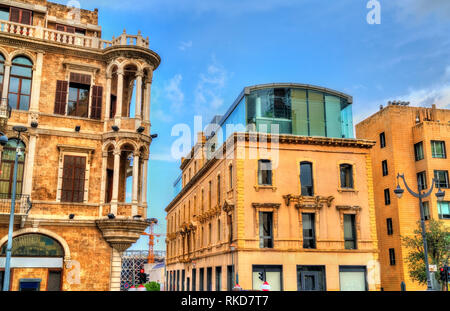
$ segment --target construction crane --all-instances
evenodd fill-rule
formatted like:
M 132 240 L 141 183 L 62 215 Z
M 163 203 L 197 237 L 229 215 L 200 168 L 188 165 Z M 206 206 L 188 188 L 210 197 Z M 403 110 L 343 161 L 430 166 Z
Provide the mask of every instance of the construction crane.
M 154 244 L 155 237 L 159 237 L 165 234 L 155 234 L 154 231 L 154 226 L 158 224 L 158 220 L 156 218 L 152 218 L 148 220 L 150 224 L 149 228 L 149 233 L 145 232 L 141 234 L 149 237 L 148 252 L 148 263 L 155 263 Z

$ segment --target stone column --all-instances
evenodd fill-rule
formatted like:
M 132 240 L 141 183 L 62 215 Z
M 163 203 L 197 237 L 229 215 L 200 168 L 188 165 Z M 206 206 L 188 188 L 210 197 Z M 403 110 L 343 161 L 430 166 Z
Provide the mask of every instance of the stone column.
M 23 194 L 26 195 L 30 195 L 31 198 L 32 187 L 33 175 L 34 164 L 36 145 L 37 136 L 35 134 L 31 134 L 33 135 L 30 135 L 29 142 L 27 158 L 27 166 L 25 169 L 26 174 L 24 177 L 24 181 Z
M 102 153 L 102 163 L 101 170 L 102 168 L 101 183 L 100 202 L 100 204 L 104 204 L 105 202 L 105 197 L 107 177 L 106 172 L 107 174 L 107 168 L 108 152 L 106 151 Z M 101 214 L 100 217 L 102 216 Z
M 111 91 L 112 77 L 111 75 L 107 75 L 106 88 L 106 99 L 105 120 L 109 120 L 110 119 L 111 107 Z
M 42 76 L 43 58 L 43 54 L 44 53 L 40 52 L 37 54 L 37 58 L 36 63 L 33 67 L 33 77 L 31 94 L 30 105 L 30 109 L 28 109 L 32 112 L 39 112 L 39 101 L 41 84 Z
M 147 206 L 147 184 L 148 166 L 148 159 L 144 159 L 143 161 L 142 176 L 142 186 L 141 197 L 141 201 L 146 208 Z
M 123 69 L 119 69 L 117 72 L 118 81 L 117 92 L 117 101 L 116 105 L 117 105 L 116 109 L 116 113 L 115 117 L 116 119 L 120 119 L 122 116 L 123 95 L 124 71 Z
M 152 84 L 150 80 L 147 80 L 146 82 L 145 91 L 144 104 L 143 121 L 150 121 L 150 110 L 151 92 L 151 86 Z
M 5 61 L 4 68 L 3 86 L 2 93 L 2 99 L 4 98 L 8 98 L 9 82 L 10 78 L 11 66 L 12 65 L 10 61 Z M 2 103 L 3 105 L 3 102 Z
M 113 183 L 113 187 L 111 205 L 111 213 L 115 215 L 117 214 L 118 200 L 119 185 L 120 167 L 121 151 L 116 149 L 115 151 L 114 149 L 114 168 Z
M 133 169 L 132 190 L 132 216 L 138 215 L 137 214 L 138 210 L 137 211 L 138 199 L 138 189 L 139 169 L 139 162 L 140 156 L 138 152 L 134 152 L 133 165 Z
M 111 291 L 120 291 L 120 281 L 121 277 L 122 265 L 121 253 L 114 248 L 112 248 L 111 269 L 110 290 Z
M 142 71 L 139 71 L 136 76 L 136 91 L 135 98 L 136 96 L 135 111 L 135 118 L 138 119 L 142 119 L 142 87 L 143 75 L 144 75 Z

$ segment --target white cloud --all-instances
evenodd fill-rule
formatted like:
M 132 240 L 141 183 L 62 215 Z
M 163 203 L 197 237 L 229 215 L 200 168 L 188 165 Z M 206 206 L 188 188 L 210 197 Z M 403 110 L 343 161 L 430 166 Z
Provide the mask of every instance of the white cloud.
M 181 74 L 177 74 L 165 85 L 164 89 L 165 95 L 170 102 L 170 106 L 172 111 L 179 112 L 182 110 L 184 103 L 185 94 L 181 91 L 180 85 L 183 78 Z
M 193 42 L 191 41 L 183 42 L 185 41 L 181 42 L 178 48 L 180 49 L 178 50 L 184 51 L 190 48 L 192 48 L 193 44 Z
M 202 113 L 207 118 L 209 118 L 216 114 L 223 104 L 224 100 L 222 93 L 226 85 L 229 75 L 226 69 L 222 66 L 218 64 L 213 56 L 213 62 L 208 67 L 206 73 L 200 74 L 200 78 L 195 91 L 195 107 L 198 113 Z

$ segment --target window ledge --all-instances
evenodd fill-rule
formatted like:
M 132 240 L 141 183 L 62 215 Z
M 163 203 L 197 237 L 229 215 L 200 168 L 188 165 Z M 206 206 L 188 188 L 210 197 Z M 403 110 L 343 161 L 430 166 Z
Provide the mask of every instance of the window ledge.
M 254 187 L 257 192 L 261 189 L 265 190 L 266 189 L 272 190 L 274 193 L 277 189 L 278 188 L 272 185 L 255 185 Z
M 360 190 L 349 188 L 338 188 L 337 191 L 341 193 L 358 193 L 359 191 Z

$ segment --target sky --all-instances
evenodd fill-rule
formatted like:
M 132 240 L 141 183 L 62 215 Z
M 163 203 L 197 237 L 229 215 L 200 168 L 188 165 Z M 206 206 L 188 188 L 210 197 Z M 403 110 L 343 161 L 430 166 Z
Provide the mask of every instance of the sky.
M 216 114 L 224 114 L 244 87 L 263 83 L 290 82 L 318 85 L 346 93 L 354 97 L 353 111 L 355 124 L 367 118 L 390 100 L 410 101 L 413 106 L 432 106 L 450 109 L 450 0 L 379 0 L 381 17 L 380 24 L 368 24 L 367 17 L 372 8 L 367 8 L 368 0 L 132 0 L 80 0 L 81 8 L 99 10 L 99 22 L 103 30 L 103 39 L 109 40 L 125 31 L 134 35 L 140 30 L 145 37 L 149 36 L 151 49 L 161 56 L 162 63 L 154 73 L 151 106 L 152 133 L 160 135 L 152 142 L 149 166 L 149 218 L 156 218 L 160 221 L 155 231 L 165 233 L 165 208 L 173 198 L 173 183 L 179 174 L 180 159 L 173 159 L 170 154 L 171 145 L 178 137 L 170 135 L 175 124 L 188 124 L 192 129 L 195 116 L 202 116 L 204 127 Z M 132 247 L 146 250 L 148 239 L 144 238 Z M 165 249 L 162 236 L 155 249 Z M 54 1 L 66 4 L 68 1 Z

